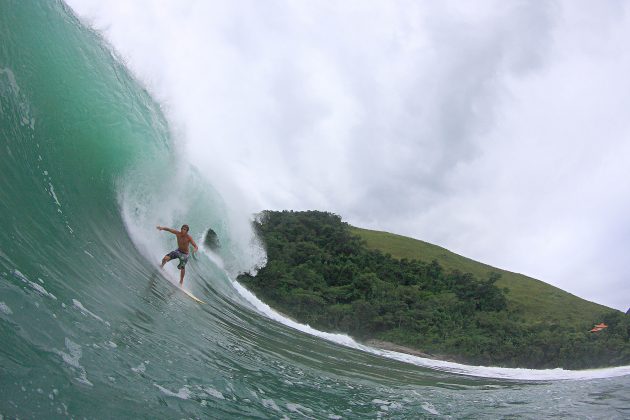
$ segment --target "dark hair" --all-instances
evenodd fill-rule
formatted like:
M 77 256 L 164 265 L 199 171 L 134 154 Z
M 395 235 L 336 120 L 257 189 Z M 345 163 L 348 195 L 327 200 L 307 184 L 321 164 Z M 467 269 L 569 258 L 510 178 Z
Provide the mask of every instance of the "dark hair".
M 185 229 L 188 231 L 190 230 L 189 226 L 187 224 L 183 224 L 181 228 L 182 230 Z

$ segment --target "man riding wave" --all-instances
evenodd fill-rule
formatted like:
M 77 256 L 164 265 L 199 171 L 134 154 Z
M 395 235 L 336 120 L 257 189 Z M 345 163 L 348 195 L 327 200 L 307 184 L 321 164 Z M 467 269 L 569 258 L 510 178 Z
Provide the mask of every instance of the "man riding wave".
M 185 274 L 185 267 L 188 261 L 190 244 L 192 244 L 194 248 L 194 252 L 198 252 L 198 246 L 189 234 L 189 225 L 183 224 L 180 231 L 169 228 L 160 226 L 156 228 L 161 231 L 167 231 L 174 234 L 177 238 L 178 248 L 164 256 L 161 265 L 161 269 L 169 261 L 176 258 L 179 259 L 179 263 L 177 267 L 180 271 L 180 285 L 183 285 L 183 281 Z

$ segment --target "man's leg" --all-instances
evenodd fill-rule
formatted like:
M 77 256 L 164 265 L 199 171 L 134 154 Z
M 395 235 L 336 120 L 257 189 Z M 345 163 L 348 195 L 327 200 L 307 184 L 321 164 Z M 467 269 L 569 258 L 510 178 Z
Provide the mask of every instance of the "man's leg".
M 161 268 L 163 268 L 166 263 L 166 262 L 170 261 L 171 258 L 167 255 L 162 259 Z
M 183 285 L 183 282 L 185 274 L 185 268 L 181 268 L 180 271 L 180 285 Z

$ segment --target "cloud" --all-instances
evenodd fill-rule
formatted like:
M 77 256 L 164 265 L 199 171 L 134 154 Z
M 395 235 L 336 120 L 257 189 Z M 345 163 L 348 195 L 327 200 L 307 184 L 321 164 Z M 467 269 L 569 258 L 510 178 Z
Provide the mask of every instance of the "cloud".
M 623 273 L 628 272 L 621 249 L 626 249 L 627 213 L 630 197 L 622 182 L 630 151 L 627 143 L 630 54 L 626 47 L 630 29 L 624 2 L 506 2 L 502 1 L 452 2 L 381 1 L 315 2 L 198 1 L 180 2 L 70 0 L 69 4 L 94 27 L 102 32 L 168 111 L 169 118 L 179 133 L 191 162 L 201 169 L 232 206 L 252 212 L 265 208 L 319 209 L 335 211 L 356 225 L 388 230 L 433 242 L 475 259 L 540 278 L 579 295 L 623 310 L 629 304 Z

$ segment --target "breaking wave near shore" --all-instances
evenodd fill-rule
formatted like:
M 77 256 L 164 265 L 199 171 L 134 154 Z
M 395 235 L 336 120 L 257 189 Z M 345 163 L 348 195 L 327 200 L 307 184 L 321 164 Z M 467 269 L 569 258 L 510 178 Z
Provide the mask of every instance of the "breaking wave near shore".
M 6 2 L 0 4 L 0 208 L 3 215 L 0 233 L 0 417 L 171 418 L 175 417 L 248 418 L 341 418 L 502 417 L 518 412 L 522 417 L 559 416 L 627 418 L 630 367 L 585 371 L 508 369 L 467 366 L 365 347 L 348 336 L 318 331 L 276 313 L 235 281 L 237 274 L 264 264 L 264 251 L 241 212 L 228 206 L 212 183 L 187 162 L 178 145 L 182 139 L 171 129 L 161 107 L 132 75 L 98 34 L 83 25 L 63 2 Z M 202 252 L 188 263 L 185 288 L 206 303 L 200 304 L 177 289 L 174 264 L 158 269 L 160 258 L 174 247 L 173 237 L 156 231 L 155 224 L 177 227 L 187 222 Z M 203 245 L 208 228 L 217 233 L 221 245 L 214 250 Z

